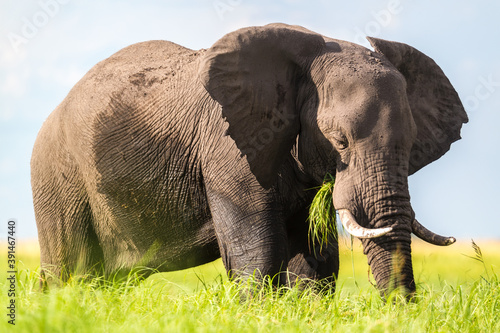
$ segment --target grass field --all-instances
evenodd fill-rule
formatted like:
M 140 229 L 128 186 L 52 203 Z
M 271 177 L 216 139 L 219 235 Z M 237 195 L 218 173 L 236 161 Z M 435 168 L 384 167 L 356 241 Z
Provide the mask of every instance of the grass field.
M 308 290 L 301 292 L 284 288 L 278 292 L 267 286 L 255 291 L 250 298 L 242 300 L 241 286 L 227 281 L 221 260 L 189 270 L 154 275 L 139 284 L 127 283 L 102 286 L 74 282 L 64 287 L 43 294 L 37 290 L 37 271 L 39 264 L 39 251 L 36 242 L 20 242 L 16 249 L 18 273 L 16 292 L 16 326 L 8 325 L 9 285 L 6 280 L 7 262 L 7 245 L 0 242 L 0 285 L 1 291 L 0 306 L 3 310 L 0 331 L 35 332 L 278 332 L 500 332 L 500 242 L 476 241 L 482 252 L 480 259 L 468 240 L 443 249 L 416 241 L 412 244 L 415 276 L 418 290 L 415 301 L 407 304 L 395 298 L 387 302 L 383 302 L 368 279 L 368 266 L 358 241 L 351 247 L 350 240 L 341 240 L 341 269 L 336 293 L 321 294 Z

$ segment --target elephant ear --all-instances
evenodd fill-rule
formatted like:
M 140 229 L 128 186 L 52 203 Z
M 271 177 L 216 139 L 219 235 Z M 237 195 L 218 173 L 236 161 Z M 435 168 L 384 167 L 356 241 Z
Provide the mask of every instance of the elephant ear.
M 414 173 L 423 167 L 439 158 L 447 152 L 453 142 L 460 139 L 460 131 L 463 123 L 467 123 L 468 118 L 457 93 L 439 66 L 430 58 L 421 52 L 406 44 L 368 37 L 370 43 L 376 52 L 384 55 L 398 70 L 405 77 L 407 84 L 407 97 L 418 131 L 416 140 L 412 148 L 410 159 L 410 174 Z
M 242 153 L 246 156 L 252 172 L 263 187 L 268 188 L 276 181 L 279 169 L 292 147 L 300 130 L 299 115 L 297 103 L 298 85 L 307 73 L 308 64 L 324 45 L 323 38 L 319 35 L 302 31 L 281 24 L 269 26 L 245 28 L 228 34 L 215 43 L 206 53 L 200 64 L 198 76 L 208 92 L 222 107 L 222 113 L 229 125 L 228 132 Z

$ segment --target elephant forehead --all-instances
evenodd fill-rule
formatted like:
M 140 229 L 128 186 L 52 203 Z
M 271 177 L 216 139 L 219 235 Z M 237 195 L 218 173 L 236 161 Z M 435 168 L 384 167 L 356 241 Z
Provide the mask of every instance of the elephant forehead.
M 390 127 L 394 130 L 390 136 L 386 135 L 384 140 L 401 140 L 402 132 L 412 133 L 412 119 L 406 95 L 406 83 L 402 75 L 389 67 L 363 66 L 335 66 L 325 69 L 325 78 L 317 85 L 318 99 L 318 124 L 323 133 L 342 128 L 343 133 L 352 139 L 370 138 L 374 133 L 385 131 Z
M 349 113 L 359 111 L 362 115 L 370 107 L 375 106 L 379 109 L 384 106 L 400 108 L 402 103 L 405 103 L 406 93 L 406 83 L 403 77 L 399 72 L 386 68 L 342 66 L 335 66 L 333 69 L 330 65 L 330 68 L 325 68 L 325 77 L 316 86 L 318 94 L 320 109 L 327 110 L 335 108 L 337 113 L 342 110 Z
M 328 52 L 316 58 L 311 65 L 311 79 L 318 89 L 319 97 L 326 103 L 331 102 L 332 97 L 338 101 L 347 100 L 352 103 L 353 98 L 357 98 L 361 103 L 364 99 L 377 98 L 385 91 L 392 93 L 396 90 L 405 91 L 406 87 L 406 82 L 402 74 L 390 63 L 379 55 L 366 49 L 361 49 L 355 48 L 344 50 L 341 52 Z

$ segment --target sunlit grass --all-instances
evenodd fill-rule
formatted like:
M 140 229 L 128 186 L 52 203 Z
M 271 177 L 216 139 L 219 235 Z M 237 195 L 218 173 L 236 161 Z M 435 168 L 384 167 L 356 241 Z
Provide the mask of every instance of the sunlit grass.
M 328 173 L 323 183 L 314 198 L 309 209 L 309 240 L 311 248 L 315 249 L 318 244 L 320 252 L 323 246 L 327 245 L 329 240 L 337 239 L 336 220 L 336 212 L 333 203 L 333 191 L 335 182 L 335 178 Z
M 500 289 L 499 276 L 500 262 L 499 243 L 476 241 L 481 254 L 478 261 L 478 252 L 469 241 L 443 248 L 416 242 L 412 243 L 415 275 L 418 291 L 414 302 L 406 304 L 396 300 L 383 302 L 377 291 L 368 281 L 367 263 L 359 242 L 355 242 L 352 253 L 348 248 L 351 241 L 341 238 L 341 270 L 336 293 L 284 288 L 278 290 L 269 283 L 257 287 L 253 284 L 238 284 L 228 281 L 220 260 L 190 270 L 157 274 L 140 283 L 131 278 L 127 283 L 105 283 L 72 281 L 62 288 L 55 288 L 46 293 L 38 292 L 38 253 L 35 246 L 31 253 L 20 243 L 18 247 L 19 267 L 17 294 L 17 317 L 15 330 L 22 332 L 224 332 L 305 332 L 310 331 L 333 332 L 500 332 Z M 0 279 L 0 305 L 3 309 L 8 300 L 5 281 L 5 269 L 2 269 Z M 0 323 L 0 331 L 12 330 L 5 317 Z M 0 260 L 5 263 L 5 254 L 2 250 Z

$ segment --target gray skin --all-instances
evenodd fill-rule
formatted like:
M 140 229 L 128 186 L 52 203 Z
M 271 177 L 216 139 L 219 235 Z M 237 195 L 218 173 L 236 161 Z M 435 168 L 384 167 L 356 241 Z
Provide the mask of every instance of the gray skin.
M 193 51 L 168 41 L 150 41 L 129 46 L 96 65 L 75 86 L 45 122 L 37 138 L 32 155 L 32 184 L 43 271 L 65 280 L 70 274 L 113 275 L 142 266 L 168 271 L 196 266 L 221 257 L 228 272 L 242 276 L 258 272 L 264 276 L 280 275 L 280 282 L 302 278 L 335 280 L 339 270 L 338 243 L 333 239 L 321 253 L 313 254 L 308 244 L 308 207 L 327 173 L 335 175 L 334 206 L 352 212 L 359 224 L 367 228 L 392 227 L 393 231 L 379 238 L 362 240 L 364 250 L 378 287 L 383 294 L 401 286 L 410 295 L 415 289 L 411 257 L 411 222 L 414 218 L 408 188 L 408 176 L 443 155 L 460 135 L 460 130 L 467 117 L 457 94 L 446 77 L 433 60 L 408 45 L 371 38 L 375 52 L 348 42 L 328 38 L 297 26 L 274 24 L 269 26 L 245 28 L 226 35 L 207 50 Z

